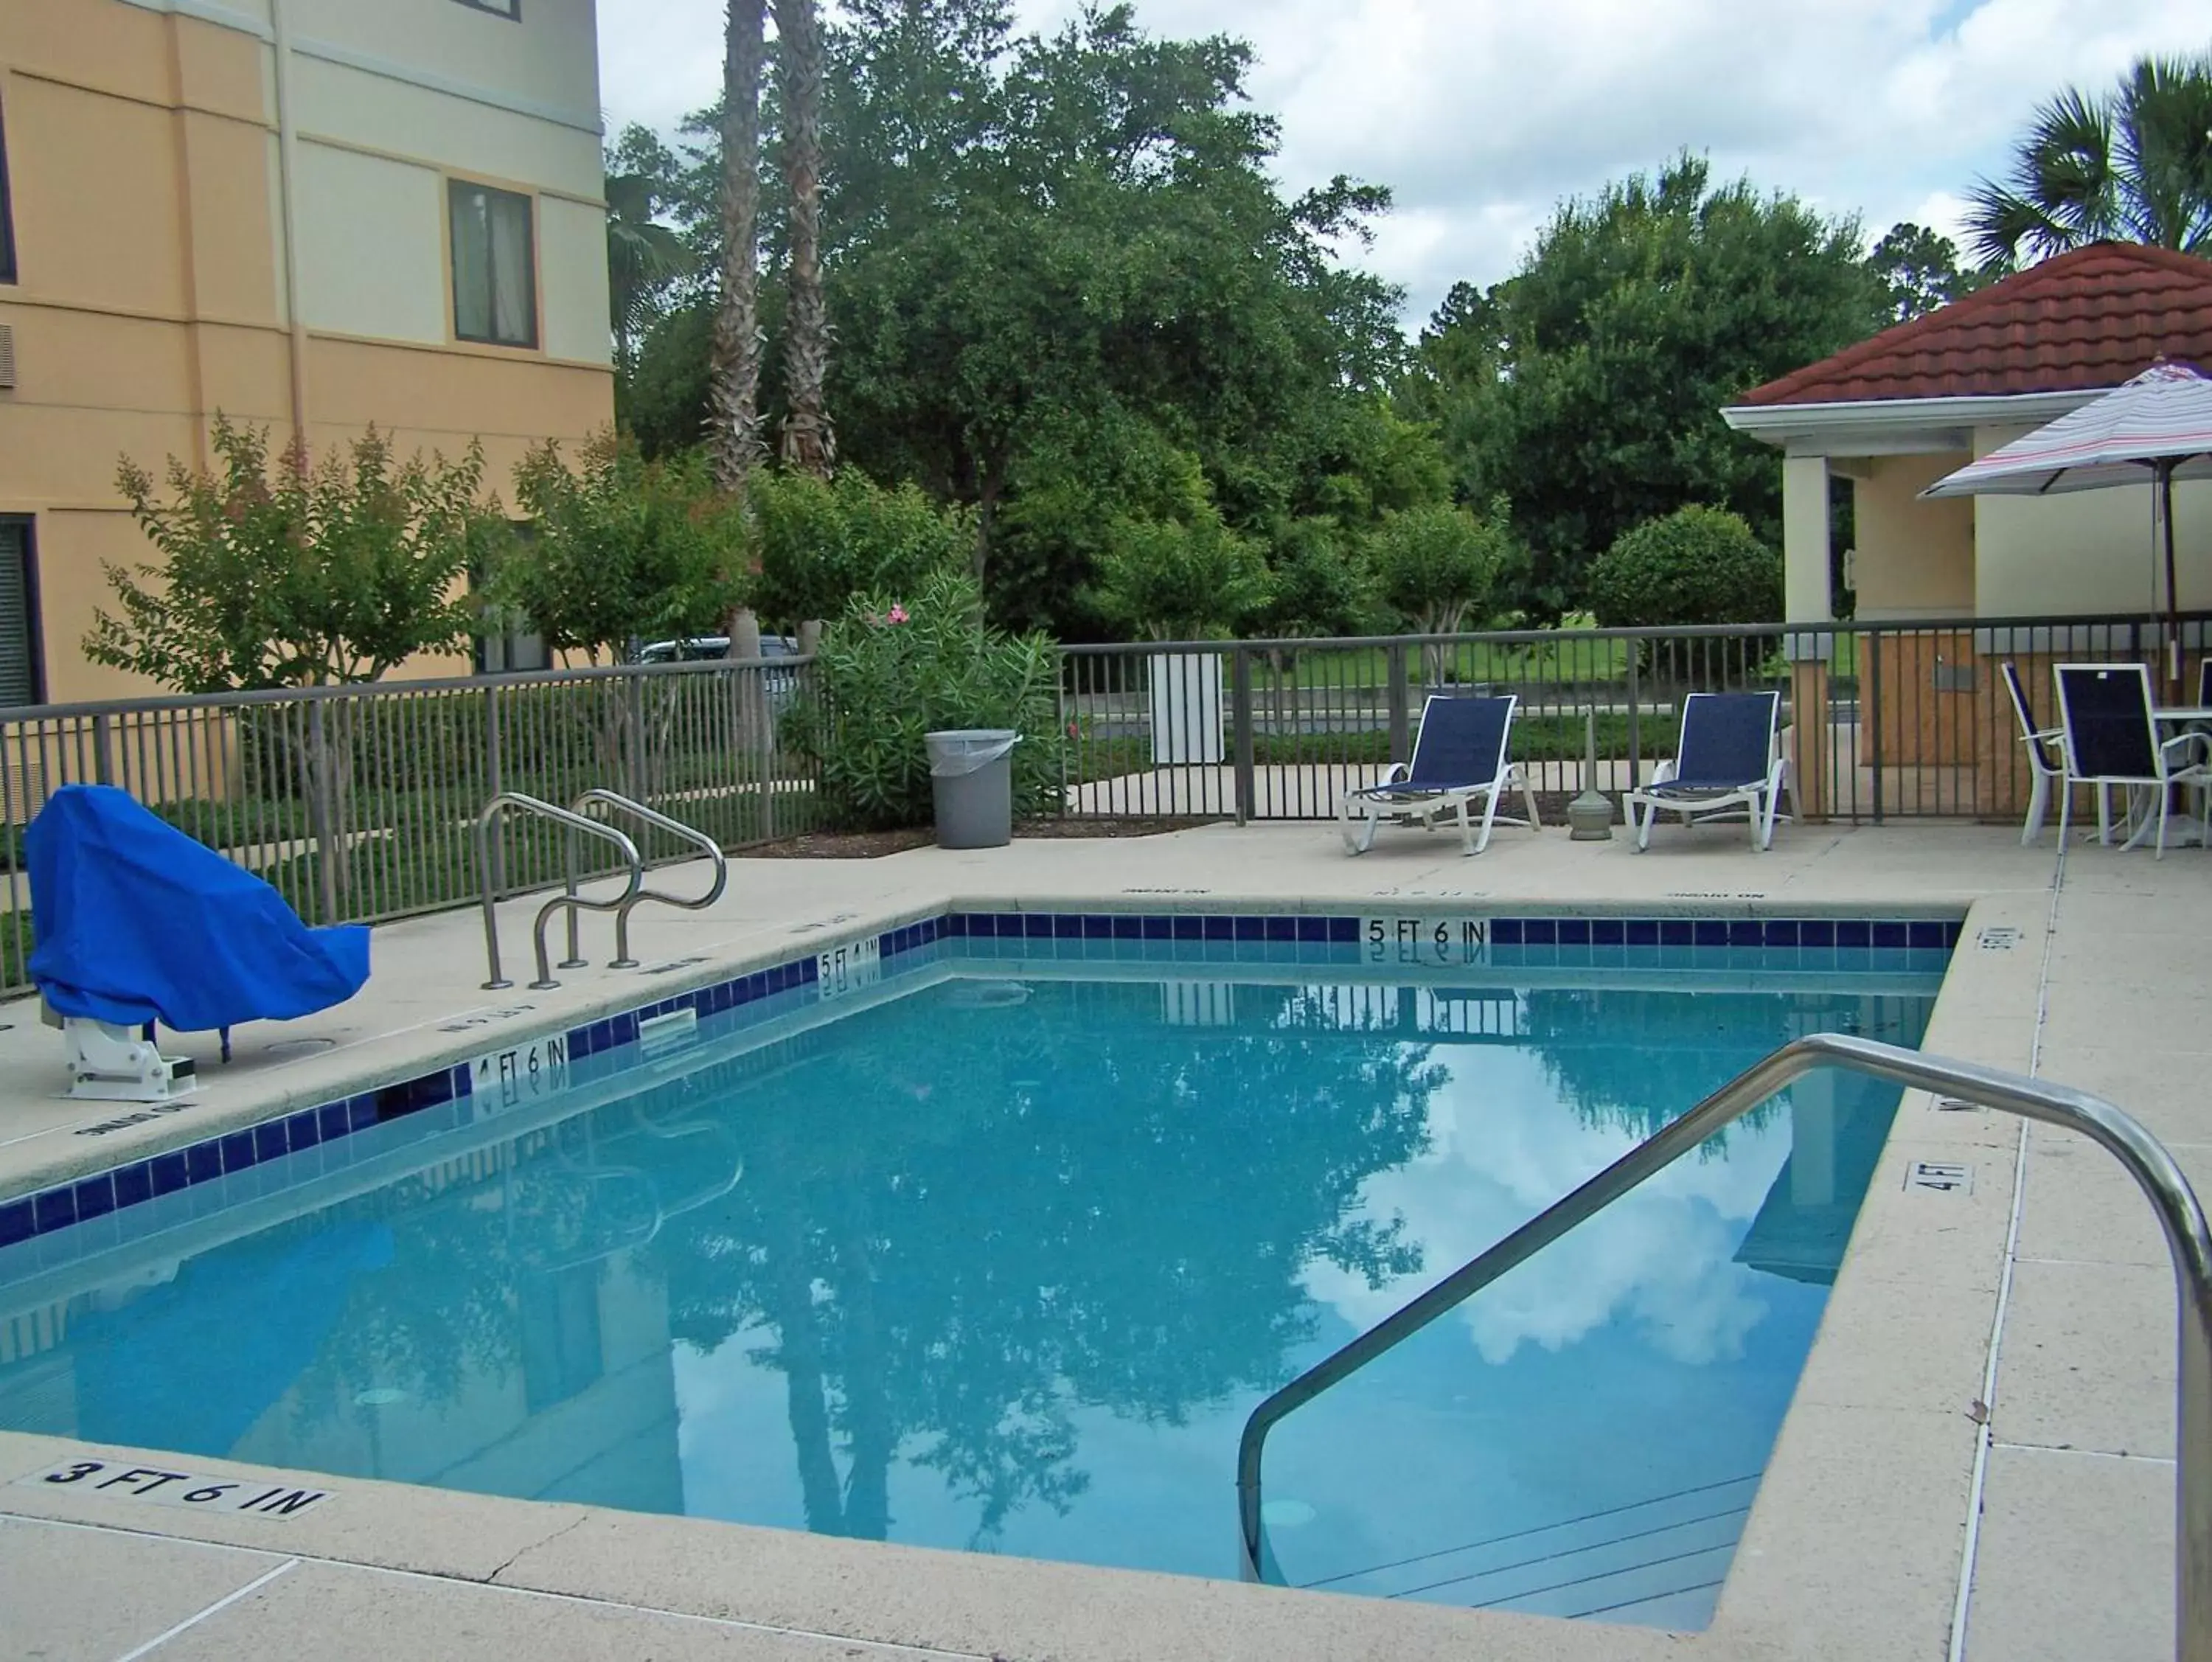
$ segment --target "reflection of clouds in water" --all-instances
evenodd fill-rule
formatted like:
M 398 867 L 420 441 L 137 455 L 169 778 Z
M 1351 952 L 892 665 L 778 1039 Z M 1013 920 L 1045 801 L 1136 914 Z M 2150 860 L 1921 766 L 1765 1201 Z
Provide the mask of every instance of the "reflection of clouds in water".
M 1753 1272 L 1732 1262 L 1732 1251 L 1790 1151 L 1787 1115 L 1757 1129 L 1741 1121 L 1729 1134 L 1727 1158 L 1687 1155 L 1471 1300 L 1457 1312 L 1486 1362 L 1504 1363 L 1524 1342 L 1559 1350 L 1621 1314 L 1638 1319 L 1662 1353 L 1692 1366 L 1735 1357 L 1767 1308 L 1753 1288 Z M 1440 1279 L 1632 1148 L 1638 1138 L 1626 1129 L 1588 1126 L 1555 1095 L 1535 1056 L 1501 1046 L 1437 1052 L 1454 1076 L 1431 1100 L 1429 1150 L 1406 1166 L 1373 1177 L 1362 1189 L 1364 1210 L 1380 1219 L 1402 1215 L 1409 1238 L 1423 1245 L 1424 1271 L 1379 1291 L 1324 1261 L 1309 1264 L 1303 1279 L 1308 1293 L 1363 1330 L 1400 1306 L 1415 1287 Z

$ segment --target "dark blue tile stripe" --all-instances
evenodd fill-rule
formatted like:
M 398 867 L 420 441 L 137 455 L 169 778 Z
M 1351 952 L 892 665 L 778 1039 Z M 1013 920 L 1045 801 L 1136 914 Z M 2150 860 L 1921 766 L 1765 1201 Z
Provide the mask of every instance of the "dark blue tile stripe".
M 464 1063 L 271 1120 L 0 1204 L 0 1248 L 127 1208 L 435 1107 L 471 1093 Z M 1505 916 L 1489 919 L 1492 947 L 1664 947 L 1944 950 L 1956 947 L 1963 926 L 1947 920 Z M 1357 946 L 1361 918 L 1280 914 L 1229 915 L 1180 912 L 1158 914 L 950 913 L 902 926 L 878 935 L 879 959 L 889 961 L 947 941 L 1213 942 L 1288 946 Z M 571 1062 L 635 1043 L 640 1020 L 686 1008 L 703 1018 L 739 1009 L 816 983 L 818 959 L 811 954 L 569 1029 L 565 1036 Z

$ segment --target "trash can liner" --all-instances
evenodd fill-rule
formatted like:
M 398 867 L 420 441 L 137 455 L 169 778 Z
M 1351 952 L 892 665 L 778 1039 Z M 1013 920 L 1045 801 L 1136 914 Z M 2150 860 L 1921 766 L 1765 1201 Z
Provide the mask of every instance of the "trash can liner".
M 955 777 L 974 773 L 1007 755 L 1021 741 L 1019 734 L 1010 730 L 976 729 L 933 732 L 924 735 L 933 777 Z

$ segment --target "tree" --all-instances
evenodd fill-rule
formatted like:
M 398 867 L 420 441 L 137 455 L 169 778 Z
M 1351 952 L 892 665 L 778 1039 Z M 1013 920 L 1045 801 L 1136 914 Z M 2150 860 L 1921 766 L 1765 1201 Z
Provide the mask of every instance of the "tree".
M 1424 410 L 1445 434 L 1462 500 L 1510 496 L 1513 525 L 1533 559 L 1512 600 L 1535 617 L 1558 617 L 1583 601 L 1587 562 L 1627 528 L 1695 501 L 1740 512 L 1765 539 L 1779 541 L 1780 484 L 1771 452 L 1729 431 L 1718 411 L 1746 390 L 1863 338 L 1884 319 L 1882 286 L 1868 267 L 1856 222 L 1828 219 L 1789 195 L 1761 196 L 1747 180 L 1716 189 L 1705 160 L 1684 155 L 1651 177 L 1638 175 L 1561 205 L 1514 277 L 1480 295 L 1457 290 L 1423 339 Z
M 741 503 L 716 489 L 702 454 L 647 462 L 633 445 L 604 433 L 584 444 L 573 470 L 552 441 L 533 448 L 515 470 L 517 502 L 531 517 L 529 533 L 514 544 L 495 568 L 489 588 L 495 603 L 520 612 L 552 650 L 613 661 L 639 640 L 705 632 L 745 595 L 731 575 L 750 563 L 750 545 Z
M 1999 267 L 1961 268 L 1955 243 L 1937 233 L 1911 222 L 1900 222 L 1875 245 L 1868 258 L 1869 267 L 1883 286 L 1887 321 L 1899 324 L 1919 317 L 1980 288 L 2002 273 Z
M 757 528 L 760 570 L 750 603 L 764 619 L 793 629 L 803 621 L 842 617 L 854 596 L 864 593 L 910 594 L 944 570 L 965 566 L 974 533 L 964 513 L 940 506 L 910 483 L 890 490 L 877 486 L 856 468 L 847 467 L 830 480 L 797 472 L 765 472 L 756 478 L 749 504 Z
M 708 428 L 715 480 L 723 490 L 741 495 L 751 473 L 765 455 L 760 437 L 758 393 L 763 338 L 758 319 L 757 221 L 759 203 L 760 96 L 765 0 L 726 0 L 726 54 L 720 164 L 720 288 L 713 338 L 711 389 L 713 416 Z
M 611 322 L 614 337 L 618 386 L 625 385 L 635 373 L 640 342 L 647 328 L 661 314 L 668 295 L 694 265 L 690 251 L 679 231 L 659 222 L 665 181 L 676 165 L 672 155 L 651 131 L 635 125 L 626 129 L 606 155 L 605 192 L 606 201 Z
M 1991 263 L 2036 260 L 2098 240 L 2136 242 L 2190 253 L 2212 253 L 2212 53 L 2180 58 L 2142 57 L 2109 94 L 2100 97 L 2070 87 L 2039 109 L 2015 148 L 2011 168 L 2003 181 L 1980 180 L 1971 193 L 1967 220 L 1977 253 Z
M 1376 595 L 1414 632 L 1429 636 L 1458 633 L 1473 612 L 1478 619 L 1492 606 L 1499 584 L 1516 567 L 1518 553 L 1503 521 L 1502 504 L 1494 504 L 1490 519 L 1480 520 L 1464 508 L 1443 503 L 1388 514 L 1366 541 L 1367 559 Z M 1425 676 L 1430 686 L 1441 684 L 1444 649 L 1432 644 L 1425 648 Z
M 1210 511 L 1189 520 L 1124 520 L 1115 525 L 1107 552 L 1100 561 L 1091 604 L 1103 616 L 1145 638 L 1164 641 L 1221 638 L 1233 636 L 1244 620 L 1265 606 L 1271 592 L 1267 567 L 1252 543 L 1224 526 L 1218 513 Z
M 822 400 L 835 411 L 837 460 L 972 511 L 972 563 L 997 618 L 1071 632 L 1097 627 L 1080 602 L 1115 514 L 1160 516 L 1128 501 L 1173 451 L 1197 457 L 1224 522 L 1276 563 L 1313 541 L 1308 518 L 1328 520 L 1345 549 L 1401 494 L 1408 457 L 1434 441 L 1410 420 L 1389 431 L 1387 393 L 1404 366 L 1397 291 L 1337 257 L 1362 244 L 1389 193 L 1346 180 L 1288 198 L 1271 181 L 1276 124 L 1245 103 L 1249 50 L 1235 40 L 1151 38 L 1122 5 L 1087 12 L 1050 35 L 1016 37 L 1008 0 L 848 0 L 823 21 L 819 226 L 823 304 L 837 325 Z M 650 455 L 721 423 L 699 344 L 706 319 L 679 284 L 645 333 L 624 406 Z M 726 107 L 693 117 L 663 198 L 707 270 L 724 261 Z M 791 347 L 805 337 L 803 249 L 775 245 L 799 181 L 787 165 L 756 180 L 766 253 L 754 320 Z M 787 351 L 757 387 L 760 411 L 779 423 L 811 397 Z M 793 161 L 796 124 L 780 85 L 766 112 L 776 160 Z
M 1781 558 L 1774 549 L 1759 542 L 1740 514 L 1693 504 L 1625 533 L 1591 567 L 1589 581 L 1592 603 L 1601 626 L 1623 628 L 1771 622 L 1780 616 L 1783 578 Z
M 788 236 L 784 338 L 785 390 L 787 405 L 781 447 L 787 466 L 826 478 L 836 465 L 835 434 L 823 399 L 831 335 L 821 275 L 823 38 L 815 0 L 775 0 L 783 124 L 783 170 L 788 194 Z
M 120 615 L 98 610 L 82 648 L 92 661 L 133 672 L 184 694 L 374 680 L 419 653 L 458 651 L 467 640 L 475 613 L 463 590 L 468 574 L 505 530 L 495 507 L 480 503 L 483 458 L 474 441 L 456 462 L 440 455 L 396 461 L 388 439 L 374 429 L 315 465 L 302 445 L 270 456 L 267 429 L 234 424 L 218 413 L 210 438 L 218 471 L 206 473 L 169 458 L 164 502 L 150 474 L 126 458 L 118 466 L 118 486 L 161 560 L 131 568 L 106 564 Z

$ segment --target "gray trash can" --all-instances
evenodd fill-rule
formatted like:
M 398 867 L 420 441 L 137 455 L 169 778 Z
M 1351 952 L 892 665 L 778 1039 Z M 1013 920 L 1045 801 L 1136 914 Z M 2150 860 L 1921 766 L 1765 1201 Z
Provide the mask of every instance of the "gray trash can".
M 924 735 L 931 764 L 937 844 L 948 849 L 1005 846 L 1010 842 L 1012 814 L 1011 755 L 1020 737 L 1012 730 L 975 729 L 933 732 Z

